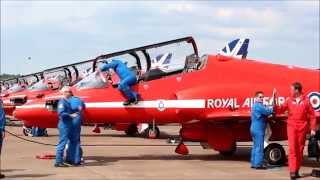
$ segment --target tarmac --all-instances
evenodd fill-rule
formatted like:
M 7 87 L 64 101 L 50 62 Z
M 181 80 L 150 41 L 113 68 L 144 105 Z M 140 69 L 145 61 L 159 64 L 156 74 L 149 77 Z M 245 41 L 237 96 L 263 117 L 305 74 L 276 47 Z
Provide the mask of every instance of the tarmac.
M 179 130 L 179 126 L 160 126 L 161 136 L 159 139 L 147 139 L 140 137 L 127 137 L 124 133 L 111 130 L 103 130 L 101 134 L 96 134 L 92 133 L 92 127 L 83 127 L 81 140 L 83 145 L 96 145 L 94 146 L 83 146 L 84 156 L 84 164 L 78 167 L 56 168 L 53 166 L 54 160 L 36 159 L 36 155 L 55 154 L 55 147 L 36 144 L 24 141 L 6 133 L 5 140 L 2 151 L 2 173 L 6 175 L 6 179 L 32 179 L 36 180 L 67 179 L 97 179 L 124 180 L 128 179 L 151 180 L 155 179 L 164 180 L 178 180 L 227 179 L 260 179 L 289 179 L 289 175 L 287 166 L 274 168 L 266 170 L 254 170 L 250 168 L 250 143 L 240 143 L 234 156 L 224 157 L 217 152 L 210 149 L 205 149 L 193 142 L 189 148 L 190 155 L 184 156 L 179 155 L 174 152 L 176 146 L 167 143 L 167 138 L 172 137 L 177 137 Z M 301 170 L 304 179 L 316 180 L 310 174 L 313 168 L 320 167 L 320 163 L 306 157 L 305 156 L 304 165 Z M 49 137 L 26 137 L 28 139 L 51 144 L 56 144 L 58 140 L 58 134 L 56 129 L 48 129 Z M 16 127 L 8 126 L 7 130 L 17 134 L 24 138 L 21 127 Z M 286 141 L 280 143 L 286 146 Z

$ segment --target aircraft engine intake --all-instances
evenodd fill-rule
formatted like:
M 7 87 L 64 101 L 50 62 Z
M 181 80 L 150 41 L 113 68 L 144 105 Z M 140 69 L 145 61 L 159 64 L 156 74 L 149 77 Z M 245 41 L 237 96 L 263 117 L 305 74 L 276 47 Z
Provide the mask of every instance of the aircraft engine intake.
M 25 96 L 23 97 L 19 97 L 11 98 L 10 101 L 12 104 L 13 105 L 17 106 L 18 105 L 22 105 L 27 102 L 27 97 Z
M 47 100 L 45 104 L 45 107 L 50 111 L 57 111 L 58 105 L 58 100 Z

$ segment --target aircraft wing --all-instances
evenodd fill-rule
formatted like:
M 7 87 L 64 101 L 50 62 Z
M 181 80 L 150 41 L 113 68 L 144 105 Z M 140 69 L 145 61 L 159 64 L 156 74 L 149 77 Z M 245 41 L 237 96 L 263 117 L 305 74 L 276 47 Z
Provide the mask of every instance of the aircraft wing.
M 206 114 L 206 118 L 209 119 L 223 118 L 232 117 L 250 117 L 250 112 L 242 112 L 237 111 L 233 112 L 215 112 Z
M 208 113 L 203 117 L 206 119 L 210 121 L 228 120 L 250 120 L 251 118 L 251 112 L 249 111 L 232 111 L 228 112 L 224 111 L 222 112 L 214 112 Z M 286 114 L 278 114 L 280 115 L 276 115 L 275 120 L 284 120 L 288 117 L 287 116 Z
M 221 111 L 223 112 L 213 112 L 205 114 L 204 119 L 211 121 L 215 121 L 231 119 L 235 120 L 236 119 L 247 119 L 249 120 L 251 116 L 250 113 L 251 112 L 241 111 L 231 111 L 229 112 L 225 111 Z

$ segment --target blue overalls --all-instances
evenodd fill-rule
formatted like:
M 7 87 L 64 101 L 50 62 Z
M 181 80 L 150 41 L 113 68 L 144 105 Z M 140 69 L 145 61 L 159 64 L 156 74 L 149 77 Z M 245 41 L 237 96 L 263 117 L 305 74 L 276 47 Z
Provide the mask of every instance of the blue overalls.
M 0 154 L 1 156 L 1 152 L 3 140 L 3 134 L 5 130 L 5 125 L 6 121 L 5 116 L 5 112 L 4 112 L 2 100 L 0 98 Z
M 251 166 L 254 167 L 260 167 L 263 165 L 264 153 L 264 140 L 266 125 L 266 118 L 273 113 L 273 109 L 264 106 L 262 102 L 255 102 L 252 107 L 251 116 L 251 124 L 250 131 L 252 136 L 253 142 L 253 147 L 251 153 Z
M 106 64 L 101 67 L 101 71 L 107 71 L 111 68 L 114 69 L 114 70 L 120 78 L 121 81 L 120 82 L 118 87 L 120 91 L 121 91 L 127 96 L 128 100 L 133 100 L 137 98 L 137 93 L 131 90 L 130 87 L 131 86 L 137 83 L 137 79 L 133 72 L 128 68 L 126 64 L 124 64 L 121 60 L 117 59 L 112 59 L 112 60 L 110 63 Z
M 81 112 L 83 111 L 85 107 L 84 103 L 80 98 L 73 96 L 69 99 L 72 111 L 72 113 L 77 113 L 78 115 L 74 118 L 72 120 L 72 127 L 70 133 L 70 141 L 69 141 L 67 153 L 66 160 L 71 163 L 75 165 L 79 165 L 81 161 L 81 154 L 82 156 L 81 149 L 81 145 L 80 138 L 81 130 L 82 114 Z
M 59 142 L 56 148 L 56 164 L 62 164 L 63 162 L 63 156 L 66 144 L 67 144 L 70 138 L 70 132 L 72 125 L 72 117 L 70 116 L 72 113 L 71 105 L 70 104 L 69 99 L 62 98 L 58 103 L 58 110 L 59 120 L 58 124 L 59 136 Z

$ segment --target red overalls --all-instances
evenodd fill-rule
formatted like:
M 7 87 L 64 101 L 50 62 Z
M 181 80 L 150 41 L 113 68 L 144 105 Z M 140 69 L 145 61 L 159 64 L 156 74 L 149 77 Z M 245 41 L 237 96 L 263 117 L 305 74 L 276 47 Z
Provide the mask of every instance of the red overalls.
M 308 98 L 304 96 L 302 96 L 299 102 L 296 102 L 296 99 L 292 97 L 287 99 L 285 103 L 281 106 L 280 111 L 288 110 L 287 131 L 288 141 L 289 155 L 288 153 L 289 168 L 290 172 L 295 172 L 299 171 L 303 158 L 303 151 L 305 144 L 306 133 L 308 132 L 308 119 L 310 122 L 310 128 L 314 131 L 316 128 L 316 122 L 314 110 Z

